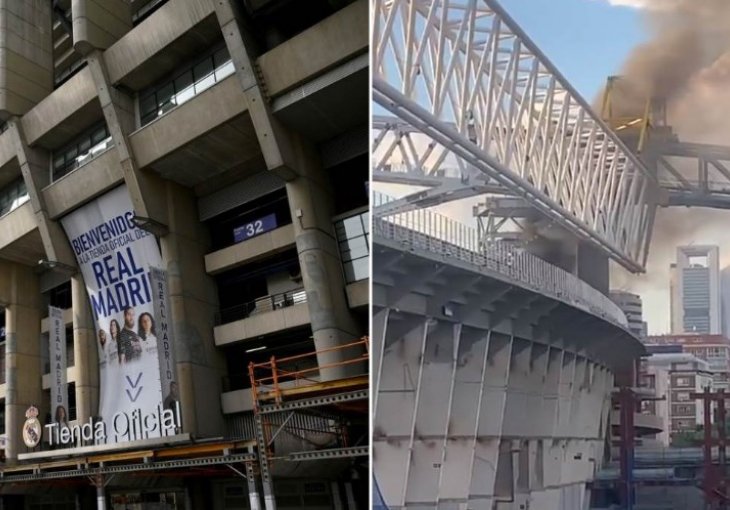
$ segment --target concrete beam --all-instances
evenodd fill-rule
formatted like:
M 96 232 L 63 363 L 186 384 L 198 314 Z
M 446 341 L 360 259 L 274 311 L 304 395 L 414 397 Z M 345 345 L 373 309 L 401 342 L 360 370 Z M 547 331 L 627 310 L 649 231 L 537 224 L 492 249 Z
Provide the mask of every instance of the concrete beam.
M 262 74 L 262 80 L 270 97 L 275 97 L 294 87 L 312 79 L 335 66 L 358 55 L 368 51 L 369 44 L 368 31 L 364 29 L 369 23 L 367 0 L 359 0 L 344 8 L 305 31 L 277 46 L 259 57 L 257 62 Z
M 213 2 L 209 0 L 169 0 L 142 23 L 128 32 L 104 52 L 108 67 L 110 83 L 117 84 L 122 81 L 136 90 L 149 84 L 149 77 L 135 75 L 145 74 L 145 64 L 155 61 L 155 57 L 164 53 L 166 49 L 172 46 L 186 34 L 191 31 L 213 13 Z M 163 58 L 156 61 L 156 69 L 152 69 L 151 73 L 169 72 L 180 63 L 176 61 L 178 57 L 174 56 L 170 58 Z M 200 47 L 200 38 L 195 38 L 195 46 Z M 127 83 L 134 75 L 133 83 Z
M 17 158 L 35 216 L 46 255 L 48 260 L 60 262 L 71 267 L 76 267 L 76 261 L 67 238 L 60 225 L 50 218 L 41 189 L 47 185 L 50 179 L 48 155 L 41 149 L 32 149 L 27 143 L 20 123 L 16 118 L 9 122 L 8 131 L 15 144 Z
M 128 136 L 134 127 L 134 102 L 132 98 L 111 86 L 103 55 L 98 51 L 93 51 L 87 58 L 88 65 L 107 124 L 118 155 L 124 181 L 129 191 L 135 214 L 151 219 L 164 225 L 168 223 L 167 213 L 166 194 L 163 182 L 153 174 L 145 173 L 140 171 L 134 155 L 131 151 Z
M 120 165 L 118 152 L 112 147 L 87 163 L 62 177 L 43 189 L 41 193 L 46 204 L 50 218 L 56 219 L 68 213 L 82 204 L 123 183 L 124 181 Z
M 87 111 L 94 108 L 93 103 L 97 93 L 89 69 L 85 68 L 79 71 L 60 87 L 55 90 L 24 115 L 21 121 L 24 134 L 29 145 L 34 146 L 40 143 L 49 148 L 56 147 L 90 125 L 87 121 Z M 79 114 L 81 118 L 78 123 L 74 120 Z

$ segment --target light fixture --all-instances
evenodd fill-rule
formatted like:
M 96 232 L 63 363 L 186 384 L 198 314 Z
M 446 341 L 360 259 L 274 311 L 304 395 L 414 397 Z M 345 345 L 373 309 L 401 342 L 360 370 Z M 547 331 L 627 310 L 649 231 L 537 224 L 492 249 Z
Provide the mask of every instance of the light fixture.
M 258 351 L 264 350 L 268 347 L 264 346 L 259 346 L 261 347 L 252 348 L 245 351 L 245 353 L 250 353 Z
M 134 215 L 131 220 L 134 225 L 139 228 L 160 237 L 167 235 L 169 232 L 169 228 L 165 225 L 153 219 L 137 215 Z
M 38 260 L 38 266 L 43 269 L 71 275 L 75 274 L 78 270 L 77 267 L 66 264 L 58 261 L 44 259 Z
M 452 309 L 450 307 L 446 306 L 444 306 L 443 309 L 443 315 L 447 317 L 453 317 L 454 314 Z

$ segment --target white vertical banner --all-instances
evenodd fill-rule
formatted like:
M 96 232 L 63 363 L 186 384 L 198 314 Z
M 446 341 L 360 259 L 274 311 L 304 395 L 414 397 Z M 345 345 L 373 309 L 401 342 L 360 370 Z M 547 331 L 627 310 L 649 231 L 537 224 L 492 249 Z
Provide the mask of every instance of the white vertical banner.
M 118 443 L 165 436 L 179 430 L 178 411 L 165 409 L 163 404 L 172 383 L 159 358 L 159 336 L 164 337 L 168 348 L 167 359 L 174 366 L 168 320 L 167 303 L 164 307 L 165 318 L 161 318 L 156 310 L 156 297 L 151 278 L 152 268 L 162 267 L 162 259 L 157 241 L 152 234 L 139 228 L 133 221 L 134 211 L 126 186 L 120 186 L 67 215 L 61 220 L 78 262 L 85 284 L 95 322 L 97 347 L 99 357 L 100 391 L 99 413 L 102 423 L 92 430 L 97 443 Z
M 66 333 L 65 323 L 62 309 L 49 306 L 49 350 L 51 391 L 51 410 L 53 422 L 63 426 L 68 426 L 68 398 L 66 370 L 67 366 Z
M 160 380 L 163 398 L 163 407 L 176 413 L 176 417 L 179 413 L 179 385 L 176 374 L 176 366 L 172 344 L 174 335 L 170 318 L 170 310 L 167 277 L 167 272 L 159 268 L 151 267 L 150 271 L 154 310 L 154 315 L 158 321 L 153 326 L 153 333 L 157 342 L 157 351 L 160 369 Z M 181 423 L 180 416 L 177 420 Z

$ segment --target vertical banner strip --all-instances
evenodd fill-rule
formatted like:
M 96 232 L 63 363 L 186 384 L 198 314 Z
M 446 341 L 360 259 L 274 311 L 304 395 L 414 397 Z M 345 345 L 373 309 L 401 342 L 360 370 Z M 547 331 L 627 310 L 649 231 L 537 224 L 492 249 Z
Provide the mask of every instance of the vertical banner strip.
M 49 352 L 51 387 L 51 413 L 52 421 L 62 426 L 68 426 L 68 406 L 67 373 L 66 331 L 63 310 L 49 305 Z
M 157 319 L 155 330 L 159 363 L 160 378 L 164 409 L 173 411 L 176 415 L 178 423 L 182 423 L 179 413 L 179 385 L 177 379 L 174 352 L 172 348 L 172 339 L 174 335 L 170 318 L 170 311 L 167 277 L 167 272 L 159 268 L 151 267 L 150 273 L 153 292 L 154 314 Z

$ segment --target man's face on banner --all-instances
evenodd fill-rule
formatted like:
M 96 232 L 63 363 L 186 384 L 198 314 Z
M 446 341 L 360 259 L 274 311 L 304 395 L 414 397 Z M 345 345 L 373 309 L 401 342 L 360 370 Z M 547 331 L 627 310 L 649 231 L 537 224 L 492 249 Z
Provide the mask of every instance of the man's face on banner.
M 124 312 L 124 315 L 125 327 L 129 329 L 133 329 L 134 327 L 134 309 L 130 307 L 131 308 L 127 308 Z

